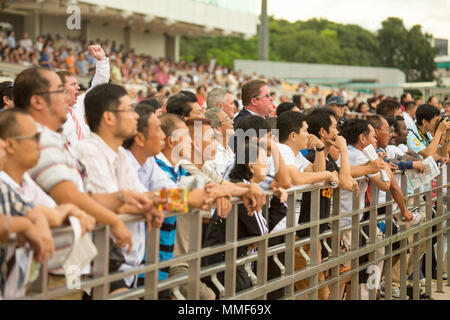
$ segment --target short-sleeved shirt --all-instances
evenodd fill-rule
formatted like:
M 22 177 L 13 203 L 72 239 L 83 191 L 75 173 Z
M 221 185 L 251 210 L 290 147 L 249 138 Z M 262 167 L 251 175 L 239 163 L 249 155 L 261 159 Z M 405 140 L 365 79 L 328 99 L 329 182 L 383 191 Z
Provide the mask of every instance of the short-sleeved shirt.
M 365 156 L 361 150 L 356 149 L 353 145 L 348 145 L 348 152 L 349 162 L 350 166 L 354 166 L 363 165 L 369 162 L 369 159 Z M 345 190 L 341 190 L 341 213 L 348 213 L 352 211 L 353 207 L 353 192 Z M 365 201 L 364 196 L 366 192 L 368 186 L 368 182 L 360 182 L 359 186 L 360 190 L 359 195 L 360 201 L 357 207 L 358 210 L 364 208 Z M 345 217 L 340 220 L 340 227 L 342 228 L 347 227 L 352 225 L 352 217 Z M 368 177 L 372 178 L 378 175 L 379 173 L 368 175 Z M 360 221 L 363 215 L 361 212 L 360 217 Z
M 426 135 L 422 135 L 419 131 L 416 124 L 415 125 L 409 128 L 408 129 L 409 132 L 407 136 L 407 145 L 409 149 L 416 153 L 421 157 L 424 158 L 418 153 L 421 151 L 427 148 L 430 144 L 433 139 L 433 138 L 429 132 L 426 133 Z
M 90 136 L 82 140 L 75 146 L 74 150 L 86 166 L 86 170 L 88 174 L 87 190 L 99 194 L 112 193 L 127 189 L 137 192 L 143 192 L 147 191 L 140 181 L 124 148 L 119 147 L 117 152 L 110 148 L 101 137 L 92 132 Z M 122 271 L 136 267 L 141 263 L 144 256 L 145 248 L 145 223 L 142 222 L 126 224 L 132 236 L 133 246 L 130 254 L 127 253 L 127 247 L 122 249 L 125 261 L 119 269 Z M 131 286 L 136 278 L 132 276 L 125 278 L 126 285 Z
M 140 182 L 150 191 L 155 191 L 166 188 L 177 188 L 176 183 L 170 179 L 168 175 L 159 166 L 155 157 L 149 157 L 142 166 L 138 162 L 130 151 L 127 149 L 127 153 L 135 170 L 137 171 Z M 177 217 L 169 217 L 164 219 L 163 224 L 160 230 L 160 239 L 159 262 L 173 258 L 173 254 L 176 232 L 176 223 Z M 159 270 L 159 281 L 163 280 L 168 277 L 169 267 Z
M 80 192 L 85 192 L 85 185 L 87 178 L 85 167 L 78 159 L 69 145 L 64 135 L 53 131 L 43 125 L 36 123 L 37 128 L 41 133 L 41 137 L 40 142 L 42 146 L 40 158 L 37 165 L 28 171 L 33 180 L 47 193 L 56 185 L 64 181 L 72 181 Z
M 0 214 L 3 214 L 9 217 L 14 216 L 25 216 L 29 210 L 31 210 L 35 205 L 31 202 L 26 201 L 7 184 L 4 181 L 0 180 Z M 15 246 L 10 246 L 6 248 L 0 248 L 0 299 L 3 295 L 3 292 L 6 279 L 6 273 L 8 272 L 7 263 L 13 256 L 15 252 Z
M 295 155 L 293 150 L 288 146 L 284 144 L 277 144 L 278 148 L 279 148 L 280 154 L 286 166 L 294 165 L 300 172 L 304 172 L 304 170 L 312 163 L 304 157 L 299 151 L 297 155 Z M 283 218 L 274 228 L 272 232 L 275 232 L 286 228 L 286 218 Z M 296 204 L 296 216 L 295 221 L 299 220 L 301 204 L 301 198 L 298 198 Z

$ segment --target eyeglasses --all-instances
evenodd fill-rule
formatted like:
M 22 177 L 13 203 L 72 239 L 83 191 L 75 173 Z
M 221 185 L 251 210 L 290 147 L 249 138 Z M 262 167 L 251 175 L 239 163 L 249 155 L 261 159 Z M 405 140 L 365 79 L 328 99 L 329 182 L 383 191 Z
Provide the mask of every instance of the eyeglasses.
M 219 121 L 221 123 L 219 124 L 227 123 L 231 123 L 233 121 L 229 116 L 225 116 L 223 120 Z
M 37 132 L 36 134 L 31 135 L 27 135 L 17 136 L 9 137 L 10 139 L 19 140 L 28 140 L 26 139 L 35 140 L 37 142 L 39 142 L 41 137 L 41 132 Z
M 267 98 L 269 98 L 273 97 L 269 94 L 267 94 L 265 95 L 252 97 L 255 98 L 265 98 L 263 97 Z
M 131 107 L 127 109 L 108 109 L 105 111 L 118 112 L 135 112 L 136 108 L 136 105 L 131 105 L 133 106 L 129 106 Z
M 62 88 L 62 89 L 52 91 L 40 92 L 36 92 L 35 95 L 51 94 L 58 93 L 62 93 L 67 94 L 67 90 L 66 88 Z

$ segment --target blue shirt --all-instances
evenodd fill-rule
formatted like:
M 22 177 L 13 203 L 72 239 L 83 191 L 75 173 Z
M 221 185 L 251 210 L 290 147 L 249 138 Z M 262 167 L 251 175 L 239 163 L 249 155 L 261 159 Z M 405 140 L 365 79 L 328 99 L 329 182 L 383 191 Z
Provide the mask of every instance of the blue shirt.
M 12 216 L 25 216 L 28 211 L 34 207 L 34 204 L 26 201 L 8 185 L 0 179 L 0 213 L 9 217 Z M 7 263 L 12 257 L 14 254 L 14 248 L 10 247 L 6 247 L 4 248 L 0 248 L 0 299 L 3 295 L 3 291 L 6 280 L 6 274 L 3 274 L 3 270 L 4 271 L 8 272 Z
M 148 191 L 154 191 L 166 188 L 177 188 L 176 184 L 160 167 L 157 163 L 157 159 L 154 157 L 149 157 L 141 167 L 131 152 L 127 150 L 128 155 L 132 161 L 133 167 L 137 170 L 139 179 Z M 164 219 L 163 224 L 160 230 L 160 239 L 159 262 L 173 258 L 173 253 L 175 241 L 176 229 L 176 217 L 171 217 Z M 169 267 L 159 270 L 159 281 L 167 279 L 168 275 Z M 145 277 L 144 273 L 139 275 L 140 278 Z M 144 256 L 144 262 L 145 260 L 145 254 Z
M 433 139 L 433 138 L 429 132 L 427 132 L 425 136 L 419 133 L 419 129 L 417 128 L 417 124 L 413 124 L 415 125 L 409 128 L 408 127 L 407 144 L 408 148 L 410 149 L 417 154 L 422 158 L 424 158 L 418 153 L 421 151 L 427 148 L 430 144 Z
M 176 223 L 177 217 L 171 217 L 164 219 L 163 224 L 160 230 L 160 249 L 159 256 L 161 261 L 173 258 L 174 247 L 176 236 Z M 165 172 L 168 177 L 174 185 L 173 188 L 177 188 L 176 182 L 183 176 L 189 175 L 181 166 L 177 168 L 170 166 L 169 163 L 161 153 L 155 160 L 160 169 Z M 159 271 L 159 280 L 167 279 L 168 275 L 169 268 L 165 268 Z

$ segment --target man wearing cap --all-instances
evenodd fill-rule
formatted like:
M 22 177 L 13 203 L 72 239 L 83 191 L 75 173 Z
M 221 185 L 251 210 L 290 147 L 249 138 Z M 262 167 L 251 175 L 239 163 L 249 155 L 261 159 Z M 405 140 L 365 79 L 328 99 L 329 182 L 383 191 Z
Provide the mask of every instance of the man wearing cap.
M 340 132 L 345 119 L 344 118 L 345 106 L 348 104 L 346 104 L 341 96 L 331 96 L 327 101 L 327 106 L 331 108 L 336 114 L 338 118 L 337 125 L 338 131 Z

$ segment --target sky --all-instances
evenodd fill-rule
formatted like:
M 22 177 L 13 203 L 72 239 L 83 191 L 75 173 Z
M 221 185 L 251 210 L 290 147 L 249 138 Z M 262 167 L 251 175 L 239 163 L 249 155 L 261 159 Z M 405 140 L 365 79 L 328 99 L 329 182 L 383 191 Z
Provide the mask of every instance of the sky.
M 325 18 L 331 21 L 346 24 L 356 24 L 371 31 L 375 31 L 381 27 L 381 22 L 388 17 L 392 16 L 401 18 L 408 29 L 417 24 L 421 25 L 423 31 L 431 34 L 436 38 L 448 39 L 450 43 L 450 0 L 311 0 L 307 1 L 303 0 L 268 0 L 268 14 L 291 21 L 302 20 L 307 20 L 311 18 Z

